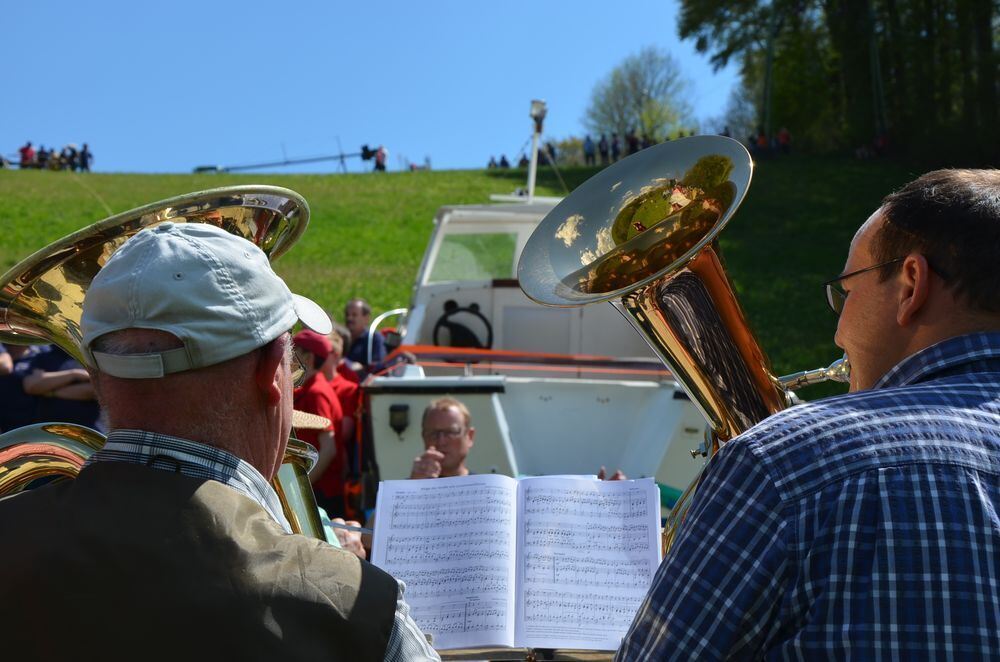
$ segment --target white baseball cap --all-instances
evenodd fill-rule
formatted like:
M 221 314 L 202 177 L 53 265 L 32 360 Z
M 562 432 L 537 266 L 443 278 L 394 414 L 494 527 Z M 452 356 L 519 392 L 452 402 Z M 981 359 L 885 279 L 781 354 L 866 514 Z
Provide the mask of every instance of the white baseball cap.
M 123 244 L 96 275 L 84 298 L 81 322 L 83 355 L 91 367 L 120 378 L 158 378 L 168 374 L 210 366 L 249 353 L 287 332 L 299 321 L 318 333 L 327 334 L 333 329 L 329 317 L 315 302 L 291 292 L 281 278 L 275 274 L 266 255 L 257 246 L 243 238 L 207 223 L 164 223 L 142 230 Z M 125 329 L 149 329 L 171 333 L 183 343 L 184 347 L 157 353 L 122 355 L 91 351 L 92 342 L 104 334 Z

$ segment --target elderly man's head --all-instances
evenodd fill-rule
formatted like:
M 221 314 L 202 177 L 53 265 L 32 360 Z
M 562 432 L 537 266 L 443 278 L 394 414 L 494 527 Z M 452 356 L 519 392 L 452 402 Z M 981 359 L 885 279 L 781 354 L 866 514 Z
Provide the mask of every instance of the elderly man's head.
M 278 469 L 291 423 L 292 354 L 289 330 L 299 321 L 325 334 L 330 329 L 329 319 L 315 303 L 291 293 L 270 266 L 266 256 L 250 242 L 210 225 L 165 223 L 143 231 L 125 243 L 96 276 L 85 298 L 81 323 L 83 354 L 95 377 L 95 386 L 113 428 L 133 427 L 187 438 L 225 448 L 255 465 L 268 478 Z
M 836 340 L 852 360 L 852 390 L 870 389 L 886 372 L 906 356 L 950 337 L 975 331 L 1000 330 L 1000 272 L 996 267 L 995 250 L 1000 241 L 1000 170 L 940 170 L 926 174 L 885 198 L 880 208 L 861 226 L 852 243 L 845 268 L 831 293 L 831 304 L 841 311 Z

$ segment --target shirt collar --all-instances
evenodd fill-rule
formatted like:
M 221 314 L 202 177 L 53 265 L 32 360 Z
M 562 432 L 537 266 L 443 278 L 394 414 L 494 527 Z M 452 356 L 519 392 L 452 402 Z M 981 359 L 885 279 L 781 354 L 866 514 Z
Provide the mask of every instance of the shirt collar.
M 237 491 L 258 503 L 287 533 L 291 533 L 291 528 L 283 513 L 277 494 L 265 478 L 252 465 L 229 452 L 219 448 L 176 437 L 139 430 L 114 430 L 109 435 L 103 448 L 95 453 L 86 461 L 85 466 L 99 462 L 114 461 L 144 465 L 157 470 L 172 471 L 194 478 L 215 480 Z
M 989 359 L 1000 359 L 1000 332 L 985 332 L 962 335 L 947 339 L 910 355 L 882 376 L 873 387 L 875 389 L 902 386 L 925 380 L 937 373 L 958 367 L 964 364 Z

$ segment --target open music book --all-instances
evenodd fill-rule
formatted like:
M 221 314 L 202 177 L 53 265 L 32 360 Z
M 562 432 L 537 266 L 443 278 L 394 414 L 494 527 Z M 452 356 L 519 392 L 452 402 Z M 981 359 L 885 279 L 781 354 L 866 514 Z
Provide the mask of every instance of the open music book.
M 495 646 L 603 650 L 617 649 L 649 588 L 660 559 L 658 490 L 652 479 L 629 481 L 599 481 L 593 478 L 568 476 L 516 479 L 493 474 L 438 479 L 383 481 L 379 488 L 371 561 L 407 584 L 405 596 L 417 624 L 433 637 L 433 646 L 441 650 Z

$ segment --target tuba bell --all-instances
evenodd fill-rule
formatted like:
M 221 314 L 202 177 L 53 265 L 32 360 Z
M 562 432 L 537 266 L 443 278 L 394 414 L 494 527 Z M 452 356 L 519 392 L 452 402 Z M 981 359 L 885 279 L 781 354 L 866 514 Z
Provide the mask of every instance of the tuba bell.
M 669 369 L 707 421 L 710 430 L 701 454 L 709 458 L 727 441 L 792 403 L 791 387 L 829 379 L 843 380 L 849 369 L 843 360 L 825 369 L 797 373 L 786 380 L 776 376 L 748 324 L 723 265 L 717 238 L 746 196 L 754 167 L 748 151 L 737 141 L 722 136 L 697 136 L 656 145 L 605 168 L 570 194 L 543 219 L 526 244 L 518 265 L 518 279 L 525 294 L 540 304 L 565 307 L 610 301 L 643 337 Z M 689 505 L 697 477 L 671 512 L 664 534 L 664 552 Z
M 272 261 L 284 254 L 300 237 L 308 225 L 309 209 L 305 200 L 295 192 L 278 187 L 256 185 L 225 187 L 176 197 L 112 216 L 55 242 L 24 259 L 0 278 L 0 342 L 14 344 L 54 343 L 82 363 L 80 322 L 84 297 L 95 275 L 122 244 L 141 230 L 168 221 L 210 223 L 255 243 Z M 103 446 L 104 438 L 100 433 L 81 426 L 61 423 L 45 423 L 12 430 L 0 436 L 0 497 L 26 489 L 39 479 L 76 476 L 88 456 Z M 318 457 L 311 445 L 290 438 L 283 464 L 272 482 L 294 532 L 324 540 L 322 524 L 307 475 Z

